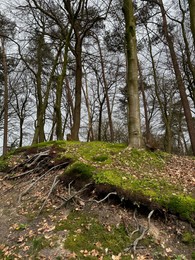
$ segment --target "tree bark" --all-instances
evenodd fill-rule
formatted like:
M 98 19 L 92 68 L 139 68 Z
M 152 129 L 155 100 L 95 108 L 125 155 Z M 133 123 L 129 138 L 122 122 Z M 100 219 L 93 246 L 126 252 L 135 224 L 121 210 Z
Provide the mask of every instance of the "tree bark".
M 138 73 L 137 58 L 136 39 L 135 20 L 134 15 L 133 4 L 132 0 L 123 0 L 123 10 L 125 19 L 126 33 L 126 48 L 127 70 L 127 83 L 128 105 L 128 138 L 129 146 L 139 148 L 143 145 L 142 140 L 141 130 L 140 117 L 139 96 L 138 89 Z
M 82 41 L 79 36 L 76 43 L 75 53 L 76 61 L 76 74 L 75 93 L 75 103 L 73 117 L 73 125 L 71 131 L 71 136 L 72 140 L 78 141 L 79 139 L 80 120 L 81 116 L 81 99 L 82 81 L 82 57 L 81 59 L 82 53 Z

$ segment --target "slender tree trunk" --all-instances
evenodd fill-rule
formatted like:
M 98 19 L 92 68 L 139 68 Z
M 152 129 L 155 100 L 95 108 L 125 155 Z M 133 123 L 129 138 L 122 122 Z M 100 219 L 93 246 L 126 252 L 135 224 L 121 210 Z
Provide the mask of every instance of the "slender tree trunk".
M 65 47 L 63 61 L 63 66 L 61 75 L 60 75 L 57 83 L 56 94 L 55 112 L 56 114 L 56 134 L 57 140 L 63 140 L 63 131 L 62 122 L 61 107 L 62 93 L 63 87 L 63 83 L 66 76 L 66 71 L 68 59 L 68 53 L 72 29 L 70 29 L 67 35 L 65 45 L 66 43 Z
M 173 42 L 172 36 L 169 34 L 168 30 L 168 26 L 166 17 L 166 13 L 162 0 L 159 0 L 161 12 L 163 20 L 163 31 L 167 41 L 170 52 L 171 57 L 175 74 L 180 94 L 181 100 L 184 110 L 184 112 L 187 124 L 189 134 L 192 148 L 193 153 L 195 156 L 195 127 L 191 112 L 189 103 L 188 101 L 185 86 L 182 77 L 177 58 L 174 47 Z
M 194 49 L 195 47 L 195 0 L 188 0 L 189 3 L 190 15 L 191 29 L 193 37 L 194 45 Z
M 41 79 L 42 73 L 42 65 L 40 61 L 40 64 L 38 66 L 38 71 L 36 79 L 37 87 L 36 85 L 37 91 L 37 103 L 38 101 L 37 110 L 37 118 L 36 123 L 34 136 L 32 144 L 43 142 L 45 139 L 44 129 L 45 121 L 45 114 L 48 103 L 49 96 L 52 84 L 53 78 L 56 68 L 58 64 L 58 60 L 61 52 L 62 47 L 60 47 L 56 56 L 54 62 L 52 69 L 46 88 L 46 90 L 44 98 L 43 99 L 42 92 L 42 83 Z
M 72 98 L 70 85 L 68 80 L 66 76 L 65 80 L 66 84 L 66 91 L 67 101 L 70 113 L 73 114 L 74 109 L 73 100 Z
M 159 89 L 157 76 L 156 69 L 155 61 L 153 55 L 152 44 L 147 26 L 146 24 L 145 27 L 147 32 L 149 47 L 149 51 L 152 65 L 153 77 L 154 81 L 155 93 L 160 109 L 162 117 L 163 122 L 165 126 L 165 132 L 164 143 L 164 147 L 165 151 L 171 153 L 172 149 L 171 147 L 172 142 L 171 125 L 170 126 L 171 122 L 170 118 L 168 115 L 166 111 L 164 102 L 162 101 L 160 96 L 159 93 Z
M 82 57 L 81 59 L 82 51 L 82 43 L 80 38 L 77 39 L 75 55 L 76 57 L 76 76 L 75 95 L 75 103 L 73 117 L 73 125 L 71 131 L 71 136 L 72 140 L 78 141 L 79 139 L 80 120 L 81 116 L 81 99 L 82 81 Z
M 106 100 L 107 107 L 108 119 L 110 134 L 110 141 L 113 142 L 114 140 L 114 134 L 112 118 L 112 111 L 111 109 L 109 95 L 108 90 L 108 86 L 105 73 L 105 67 L 102 53 L 100 43 L 97 35 L 95 38 L 97 42 L 99 51 L 100 57 L 101 68 L 103 81 L 104 87 L 104 92 Z
M 87 141 L 94 141 L 93 126 L 92 120 L 92 116 L 90 104 L 89 97 L 88 89 L 87 76 L 85 72 L 85 90 L 83 87 L 83 91 L 85 99 L 85 100 L 88 116 L 88 128 Z
M 20 117 L 20 134 L 19 143 L 19 147 L 22 147 L 23 143 L 23 130 L 24 118 L 22 117 Z
M 151 145 L 152 139 L 151 141 L 152 137 L 151 139 L 150 125 L 148 117 L 148 112 L 147 108 L 148 106 L 146 97 L 145 92 L 144 84 L 143 80 L 142 69 L 139 63 L 139 59 L 138 62 L 138 66 L 140 82 L 141 91 L 142 95 L 144 111 L 145 121 L 145 125 L 146 129 L 145 138 L 146 138 L 145 143 Z
M 191 73 L 193 79 L 194 85 L 195 83 L 195 67 L 192 62 L 191 57 L 191 53 L 187 37 L 185 27 L 185 17 L 186 13 L 183 9 L 181 4 L 181 0 L 179 0 L 179 3 L 180 9 L 182 13 L 182 18 L 181 25 L 182 33 L 185 45 L 185 55 L 183 55 L 184 65 L 184 67 L 187 60 L 188 67 Z M 195 88 L 192 87 L 191 89 L 190 87 L 191 97 L 192 98 L 194 103 L 194 108 L 195 106 Z M 195 6 L 194 8 L 194 17 L 193 15 L 194 22 L 195 24 Z M 190 73 L 188 72 L 187 72 L 188 74 Z M 195 4 L 195 1 L 194 2 Z
M 135 20 L 134 15 L 133 4 L 132 0 L 123 0 L 123 8 L 125 20 L 126 30 L 126 47 L 127 69 L 127 83 L 128 105 L 128 138 L 129 146 L 139 148 L 143 145 L 141 131 L 140 114 L 139 96 L 138 89 L 138 71 L 137 60 L 136 37 Z
M 5 48 L 5 43 L 4 38 L 1 39 L 2 51 L 2 56 L 3 68 L 4 86 L 4 127 L 3 144 L 3 155 L 5 155 L 8 150 L 8 77 L 7 60 Z
M 42 58 L 42 50 L 44 43 L 44 33 L 42 33 L 39 37 L 36 56 L 37 56 L 37 68 L 36 81 L 37 99 L 37 114 L 36 125 L 33 141 L 33 143 L 45 142 L 44 127 L 44 120 L 45 122 L 43 105 L 42 88 L 42 73 L 43 69 Z

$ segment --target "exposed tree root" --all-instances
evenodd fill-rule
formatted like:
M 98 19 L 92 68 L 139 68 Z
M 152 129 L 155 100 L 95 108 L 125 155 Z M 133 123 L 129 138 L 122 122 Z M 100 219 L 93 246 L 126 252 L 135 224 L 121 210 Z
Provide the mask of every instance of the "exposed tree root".
M 41 207 L 39 211 L 38 216 L 40 215 L 43 209 L 46 204 L 47 201 L 57 185 L 60 181 L 58 178 L 58 176 L 55 176 L 53 183 L 49 192 L 45 200 L 44 201 L 44 202 Z
M 125 252 L 127 252 L 131 250 L 132 250 L 134 255 L 136 252 L 137 246 L 140 240 L 142 240 L 149 230 L 150 228 L 150 219 L 152 215 L 154 212 L 154 210 L 150 211 L 149 215 L 148 213 L 148 218 L 147 227 L 145 227 L 139 224 L 139 223 L 136 217 L 136 209 L 134 212 L 134 218 L 136 222 L 137 227 L 136 230 L 134 230 L 131 234 L 131 238 L 135 233 L 139 232 L 142 234 L 137 238 L 136 238 L 132 244 L 127 248 L 124 249 Z
M 53 170 L 58 169 L 56 168 L 63 166 L 61 165 L 66 166 L 70 163 L 66 162 L 59 165 L 56 165 L 43 174 L 38 178 L 34 181 L 33 179 L 32 183 L 27 187 L 28 188 L 24 190 L 20 195 L 18 200 L 19 204 L 21 202 L 21 198 L 28 193 L 31 188 L 43 178 L 50 172 Z
M 63 207 L 64 205 L 64 207 L 66 206 L 68 202 L 72 201 L 74 198 L 79 199 L 81 199 L 77 196 L 83 193 L 85 191 L 86 191 L 89 186 L 93 184 L 91 183 L 92 182 L 88 183 L 83 187 L 79 190 L 75 192 L 72 194 L 71 195 L 69 190 L 69 196 L 66 198 L 59 197 L 63 200 L 65 201 L 58 207 L 57 206 L 57 210 Z

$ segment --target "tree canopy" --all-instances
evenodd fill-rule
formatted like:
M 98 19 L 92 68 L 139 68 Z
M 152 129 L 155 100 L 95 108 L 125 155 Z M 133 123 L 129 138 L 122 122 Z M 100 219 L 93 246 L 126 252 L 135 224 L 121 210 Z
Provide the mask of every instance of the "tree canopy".
M 145 146 L 150 149 L 161 149 L 167 152 L 185 154 L 195 154 L 195 81 L 194 6 L 194 0 L 185 1 L 181 0 L 168 2 L 160 0 L 133 1 L 129 0 L 92 1 L 82 0 L 77 1 L 61 0 L 48 1 L 44 0 L 27 0 L 19 1 L 15 0 L 4 6 L 4 11 L 0 16 L 1 61 L 0 72 L 0 97 L 1 101 L 0 110 L 0 116 L 1 124 L 0 133 L 4 140 L 2 144 L 4 153 L 11 147 L 33 144 L 50 140 L 75 140 L 88 141 L 101 140 L 109 142 L 127 143 L 132 147 L 138 148 Z

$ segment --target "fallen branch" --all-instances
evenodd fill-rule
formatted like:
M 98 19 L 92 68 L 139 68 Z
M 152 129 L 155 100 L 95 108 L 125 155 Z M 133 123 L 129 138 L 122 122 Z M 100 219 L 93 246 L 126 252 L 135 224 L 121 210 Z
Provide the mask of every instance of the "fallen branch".
M 130 251 L 132 249 L 134 254 L 135 254 L 137 247 L 139 241 L 143 239 L 144 235 L 149 231 L 150 227 L 150 219 L 154 211 L 153 209 L 148 215 L 148 223 L 147 227 L 144 227 L 139 225 L 139 230 L 137 228 L 136 230 L 132 232 L 131 236 L 138 231 L 140 231 L 141 231 L 142 228 L 142 231 L 142 232 L 140 236 L 136 239 L 135 240 L 131 246 L 123 250 L 126 252 Z M 134 214 L 137 224 L 138 226 L 138 222 L 135 215 Z

